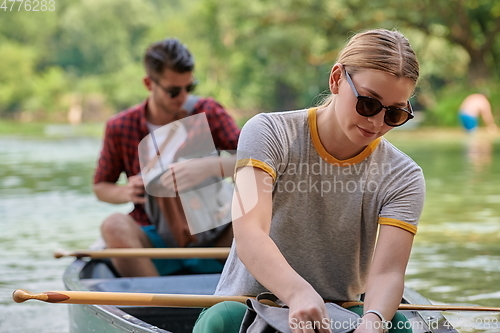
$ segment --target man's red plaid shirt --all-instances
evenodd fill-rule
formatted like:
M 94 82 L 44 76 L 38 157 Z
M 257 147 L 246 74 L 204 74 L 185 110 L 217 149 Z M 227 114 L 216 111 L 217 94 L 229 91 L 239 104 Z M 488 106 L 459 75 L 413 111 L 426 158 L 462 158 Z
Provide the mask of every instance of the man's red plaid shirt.
M 123 171 L 129 177 L 140 173 L 140 166 L 138 152 L 138 146 L 141 140 L 149 134 L 146 119 L 147 100 L 141 104 L 121 112 L 114 116 L 107 122 L 102 150 L 94 176 L 94 184 L 105 182 L 116 183 Z M 192 114 L 205 113 L 208 121 L 215 147 L 220 150 L 236 150 L 240 131 L 233 118 L 225 111 L 223 107 L 211 98 L 201 98 L 195 106 Z M 141 204 L 135 204 L 134 210 L 130 213 L 131 217 L 141 225 L 148 225 L 150 222 Z

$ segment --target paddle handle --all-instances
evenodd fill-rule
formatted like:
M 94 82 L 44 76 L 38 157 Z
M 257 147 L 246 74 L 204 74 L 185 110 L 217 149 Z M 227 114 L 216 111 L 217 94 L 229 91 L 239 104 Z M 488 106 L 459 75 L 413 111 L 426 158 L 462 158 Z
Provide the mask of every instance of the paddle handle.
M 465 306 L 443 305 L 430 305 L 432 304 L 427 305 L 409 304 L 401 304 L 398 306 L 398 310 L 403 310 L 426 311 L 487 311 L 500 312 L 500 307 L 494 307 L 472 306 Z M 363 302 L 345 302 L 340 305 L 345 308 L 358 305 L 363 305 Z
M 96 259 L 101 258 L 127 258 L 138 257 L 153 258 L 176 259 L 198 258 L 207 259 L 226 259 L 230 252 L 230 248 L 224 247 L 215 247 L 211 248 L 123 248 L 115 249 L 93 250 L 81 250 L 70 252 L 62 250 L 58 250 L 54 252 L 54 257 L 57 258 L 72 256 L 79 258 L 88 257 Z

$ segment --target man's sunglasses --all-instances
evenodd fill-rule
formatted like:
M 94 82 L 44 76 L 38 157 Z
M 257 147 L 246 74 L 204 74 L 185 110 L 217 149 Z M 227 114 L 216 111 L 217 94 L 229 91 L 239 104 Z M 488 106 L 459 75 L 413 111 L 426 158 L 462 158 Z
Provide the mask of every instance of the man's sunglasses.
M 176 98 L 181 92 L 184 89 L 189 93 L 195 90 L 196 87 L 198 83 L 198 81 L 194 81 L 188 85 L 184 87 L 180 87 L 176 86 L 168 88 L 164 87 L 156 80 L 152 79 L 162 90 L 172 98 Z
M 356 110 L 359 115 L 366 117 L 371 117 L 376 115 L 386 108 L 386 112 L 384 116 L 384 121 L 388 126 L 397 127 L 402 125 L 414 117 L 411 105 L 409 101 L 407 103 L 408 109 L 386 106 L 383 105 L 378 99 L 366 96 L 361 96 L 357 91 L 350 76 L 343 67 L 344 72 L 346 75 L 347 81 L 352 89 L 357 99 Z

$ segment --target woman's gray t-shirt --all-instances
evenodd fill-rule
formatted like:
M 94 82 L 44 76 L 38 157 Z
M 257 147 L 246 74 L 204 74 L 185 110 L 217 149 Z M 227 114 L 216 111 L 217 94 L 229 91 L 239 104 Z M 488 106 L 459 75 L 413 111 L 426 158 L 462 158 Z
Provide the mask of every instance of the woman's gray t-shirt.
M 274 180 L 273 195 L 273 208 L 270 235 L 288 262 L 300 276 L 309 282 L 324 299 L 341 301 L 357 300 L 364 290 L 375 244 L 379 224 L 395 226 L 415 234 L 422 209 L 425 195 L 425 184 L 421 168 L 409 157 L 383 138 L 377 139 L 356 156 L 347 160 L 338 160 L 326 152 L 319 139 L 316 120 L 316 109 L 260 114 L 249 120 L 242 130 L 238 146 L 238 158 L 237 167 L 252 166 L 268 172 Z M 216 291 L 216 295 L 256 295 L 267 290 L 250 274 L 238 257 L 234 242 Z

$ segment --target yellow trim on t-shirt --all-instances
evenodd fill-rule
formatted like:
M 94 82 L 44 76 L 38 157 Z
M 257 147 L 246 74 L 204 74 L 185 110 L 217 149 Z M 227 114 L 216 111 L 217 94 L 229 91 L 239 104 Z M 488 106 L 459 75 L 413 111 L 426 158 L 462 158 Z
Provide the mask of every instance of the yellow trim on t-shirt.
M 414 235 L 417 233 L 417 227 L 409 223 L 401 221 L 396 219 L 384 217 L 379 217 L 379 219 L 378 223 L 381 225 L 388 225 L 397 227 L 405 230 L 408 231 Z
M 308 116 L 311 134 L 313 143 L 318 153 L 323 159 L 329 163 L 334 164 L 341 166 L 348 166 L 362 162 L 366 158 L 373 152 L 380 142 L 382 138 L 378 138 L 369 144 L 362 152 L 355 156 L 349 159 L 345 160 L 339 160 L 333 156 L 328 153 L 321 142 L 318 131 L 317 122 L 317 112 L 318 108 L 310 108 L 308 111 Z
M 246 159 L 242 159 L 237 161 L 235 168 L 236 169 L 247 166 L 255 167 L 260 169 L 266 172 L 272 177 L 274 182 L 276 179 L 276 173 L 272 167 L 271 167 L 267 164 L 261 161 L 253 159 L 248 158 Z

